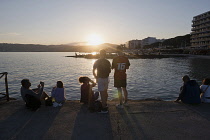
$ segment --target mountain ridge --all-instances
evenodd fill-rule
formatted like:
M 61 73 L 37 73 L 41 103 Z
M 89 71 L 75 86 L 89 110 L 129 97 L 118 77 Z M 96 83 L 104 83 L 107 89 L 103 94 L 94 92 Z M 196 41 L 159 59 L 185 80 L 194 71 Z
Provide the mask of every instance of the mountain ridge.
M 87 52 L 98 51 L 101 49 L 106 49 L 107 51 L 111 51 L 117 47 L 118 46 L 117 44 L 105 43 L 98 45 L 94 46 L 81 44 L 85 42 L 73 42 L 73 43 L 57 45 L 50 45 L 32 44 L 20 44 L 4 43 L 0 43 L 0 52 Z

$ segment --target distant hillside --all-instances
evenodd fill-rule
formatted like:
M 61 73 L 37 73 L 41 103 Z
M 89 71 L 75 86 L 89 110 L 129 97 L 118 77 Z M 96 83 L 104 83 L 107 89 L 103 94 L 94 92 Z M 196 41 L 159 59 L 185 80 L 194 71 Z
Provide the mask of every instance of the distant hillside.
M 186 34 L 188 35 L 174 37 L 174 38 L 167 39 L 162 42 L 157 42 L 150 45 L 147 45 L 143 48 L 155 48 L 160 46 L 170 48 L 176 48 L 181 47 L 190 46 L 190 34 Z
M 4 43 L 0 43 L 0 52 L 87 52 L 98 51 L 103 48 L 104 49 L 106 49 L 108 51 L 112 51 L 119 45 L 106 43 L 96 46 L 89 46 L 85 45 L 81 46 L 74 43 L 74 45 L 70 44 L 60 45 L 48 45 L 30 44 L 14 44 Z

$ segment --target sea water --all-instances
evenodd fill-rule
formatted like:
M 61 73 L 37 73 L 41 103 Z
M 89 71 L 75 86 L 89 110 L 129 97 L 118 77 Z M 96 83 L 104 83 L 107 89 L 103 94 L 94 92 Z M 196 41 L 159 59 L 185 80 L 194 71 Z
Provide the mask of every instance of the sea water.
M 50 95 L 52 88 L 56 85 L 56 81 L 61 80 L 64 84 L 66 92 L 66 96 L 68 100 L 80 100 L 80 84 L 77 79 L 81 76 L 87 76 L 94 80 L 95 80 L 92 74 L 92 68 L 94 63 L 96 59 L 75 58 L 71 57 L 66 57 L 64 56 L 74 55 L 74 52 L 0 52 L 0 72 L 8 72 L 8 76 L 9 94 L 12 98 L 21 99 L 20 92 L 21 83 L 20 83 L 22 79 L 26 78 L 30 79 L 32 84 L 31 88 L 36 88 L 40 81 L 43 81 L 45 84 L 44 90 Z M 137 100 L 142 99 L 152 98 L 156 98 L 164 100 L 175 100 L 179 93 L 179 89 L 182 84 L 182 76 L 189 75 L 193 79 L 197 80 L 200 85 L 202 80 L 202 79 L 210 76 L 210 62 L 209 56 L 191 56 L 187 57 L 166 58 L 158 59 L 130 59 L 131 66 L 127 71 L 127 85 L 128 95 L 129 99 Z M 112 71 L 110 74 L 110 80 L 108 92 L 109 96 L 109 100 L 113 99 L 118 97 L 117 93 L 117 89 L 113 87 L 113 76 L 114 72 Z M 4 77 L 0 79 L 0 92 L 5 94 Z M 92 89 L 97 92 L 97 86 Z M 111 62 L 113 60 L 107 59 Z

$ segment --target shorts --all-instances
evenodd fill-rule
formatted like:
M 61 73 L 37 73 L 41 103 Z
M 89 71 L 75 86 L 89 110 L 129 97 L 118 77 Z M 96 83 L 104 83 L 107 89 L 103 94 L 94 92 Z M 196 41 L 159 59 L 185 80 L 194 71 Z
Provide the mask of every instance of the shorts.
M 108 89 L 109 79 L 110 78 L 99 78 L 97 79 L 98 83 L 98 91 L 104 91 Z
M 120 88 L 121 87 L 126 87 L 127 85 L 127 80 L 126 79 L 120 80 L 118 80 L 114 79 L 114 87 Z

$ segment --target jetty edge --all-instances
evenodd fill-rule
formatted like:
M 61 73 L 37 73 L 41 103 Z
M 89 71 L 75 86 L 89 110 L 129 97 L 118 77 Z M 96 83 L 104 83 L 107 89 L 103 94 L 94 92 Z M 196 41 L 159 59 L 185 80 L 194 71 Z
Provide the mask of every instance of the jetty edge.
M 42 139 L 46 140 L 50 139 L 59 139 L 63 140 L 70 139 L 78 139 L 76 140 L 89 139 L 105 140 L 131 139 L 141 139 L 146 140 L 161 139 L 169 139 L 192 140 L 209 139 L 210 135 L 209 131 L 210 129 L 210 111 L 209 113 L 210 104 L 190 105 L 180 103 L 176 103 L 172 101 L 140 100 L 130 100 L 128 106 L 118 110 L 115 105 L 119 102 L 117 101 L 108 101 L 109 110 L 109 114 L 90 113 L 87 109 L 87 107 L 79 103 L 79 101 L 68 101 L 61 107 L 56 108 L 47 106 L 41 106 L 41 108 L 34 112 L 26 109 L 22 100 L 13 100 L 8 102 L 0 102 L 0 128 L 1 132 L 0 137 L 1 140 L 12 139 L 21 139 L 25 140 L 30 139 Z
M 128 57 L 130 59 L 154 59 L 167 58 L 182 57 L 187 57 L 190 55 L 186 54 L 141 54 L 135 55 L 137 54 L 133 55 L 135 54 L 128 54 L 124 56 Z M 99 59 L 100 57 L 100 55 L 98 54 L 79 54 L 75 55 L 69 56 L 64 56 L 67 57 L 79 58 L 94 59 Z M 108 53 L 106 56 L 107 59 L 112 59 L 117 56 L 115 53 Z

